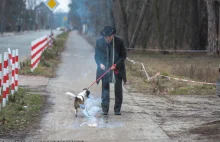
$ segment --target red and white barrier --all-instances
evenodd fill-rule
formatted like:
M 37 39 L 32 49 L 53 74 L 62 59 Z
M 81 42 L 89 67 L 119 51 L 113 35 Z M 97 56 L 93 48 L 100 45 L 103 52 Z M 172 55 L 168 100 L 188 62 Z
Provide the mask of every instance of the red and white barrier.
M 15 64 L 16 56 L 16 52 L 14 49 L 12 52 L 12 72 L 11 85 L 11 94 L 14 95 L 15 89 Z
M 48 48 L 52 47 L 53 45 L 53 32 L 52 34 L 48 36 Z
M 12 57 L 11 50 L 12 49 L 8 48 L 8 51 L 10 63 L 12 66 Z
M 44 36 L 35 40 L 31 43 L 31 71 L 33 72 L 38 65 L 40 61 L 42 53 L 47 47 L 48 45 L 48 37 L 46 36 Z
M 6 71 L 6 75 L 7 73 L 6 78 L 6 99 L 8 102 L 9 93 L 10 89 L 9 91 L 9 64 L 10 60 L 9 62 L 10 58 L 9 60 L 9 54 L 7 53 L 8 54 L 6 58 L 7 58 Z
M 5 107 L 6 106 L 7 94 L 7 72 L 8 58 L 8 54 L 6 51 L 4 54 L 4 62 L 3 77 L 3 102 L 2 106 Z
M 19 68 L 18 70 L 19 64 L 19 52 L 17 48 L 15 51 L 15 92 L 18 92 L 18 72 Z

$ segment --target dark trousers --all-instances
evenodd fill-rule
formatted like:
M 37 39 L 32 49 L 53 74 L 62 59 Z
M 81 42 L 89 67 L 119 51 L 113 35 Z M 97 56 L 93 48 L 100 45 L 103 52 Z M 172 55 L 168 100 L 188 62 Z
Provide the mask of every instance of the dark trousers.
M 121 110 L 121 107 L 123 99 L 122 83 L 122 79 L 119 75 L 115 75 L 116 83 L 114 84 L 115 92 L 115 100 L 114 111 L 117 112 Z M 103 111 L 107 112 L 109 111 L 110 97 L 110 84 L 108 80 L 106 79 L 110 79 L 108 77 L 104 77 L 102 80 L 102 104 L 101 104 Z

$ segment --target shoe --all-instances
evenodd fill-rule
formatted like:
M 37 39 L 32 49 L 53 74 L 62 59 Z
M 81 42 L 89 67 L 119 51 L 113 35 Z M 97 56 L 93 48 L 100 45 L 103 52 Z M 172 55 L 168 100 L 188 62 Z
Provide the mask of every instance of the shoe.
M 108 112 L 104 111 L 103 114 L 104 115 L 108 115 Z
M 115 115 L 121 115 L 121 112 L 117 111 L 119 112 L 115 112 Z

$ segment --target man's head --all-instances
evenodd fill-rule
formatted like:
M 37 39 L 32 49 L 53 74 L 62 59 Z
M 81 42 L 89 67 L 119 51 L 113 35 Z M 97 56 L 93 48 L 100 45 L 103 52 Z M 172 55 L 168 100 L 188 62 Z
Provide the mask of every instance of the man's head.
M 100 33 L 100 35 L 104 37 L 106 42 L 109 43 L 111 42 L 113 38 L 115 33 L 116 33 L 116 29 L 110 26 L 105 26 L 104 28 Z
M 104 37 L 106 42 L 109 43 L 111 42 L 114 36 L 115 35 L 109 35 L 111 36 L 106 36 Z

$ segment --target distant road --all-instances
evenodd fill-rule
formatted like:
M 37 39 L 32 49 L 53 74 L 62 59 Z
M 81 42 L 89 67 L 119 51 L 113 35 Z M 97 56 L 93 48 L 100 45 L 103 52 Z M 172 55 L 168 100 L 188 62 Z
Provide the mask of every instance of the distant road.
M 17 35 L 6 36 L 0 37 L 0 54 L 4 55 L 3 54 L 8 51 L 8 48 L 11 48 L 11 50 L 18 49 L 19 49 L 19 61 L 21 61 L 25 59 L 26 57 L 30 57 L 31 53 L 31 42 L 36 39 L 47 34 L 50 34 L 50 30 L 43 30 L 41 31 L 32 31 L 24 33 Z M 53 30 L 54 36 L 56 36 L 61 33 L 63 32 L 61 31 Z

